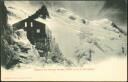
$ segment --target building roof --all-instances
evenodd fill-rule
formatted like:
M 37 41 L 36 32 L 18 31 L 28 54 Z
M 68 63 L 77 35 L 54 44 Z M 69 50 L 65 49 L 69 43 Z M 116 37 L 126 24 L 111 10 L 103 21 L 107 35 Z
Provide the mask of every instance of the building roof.
M 47 24 L 46 23 L 46 20 L 45 20 L 41 18 L 38 18 L 33 20 L 43 23 Z

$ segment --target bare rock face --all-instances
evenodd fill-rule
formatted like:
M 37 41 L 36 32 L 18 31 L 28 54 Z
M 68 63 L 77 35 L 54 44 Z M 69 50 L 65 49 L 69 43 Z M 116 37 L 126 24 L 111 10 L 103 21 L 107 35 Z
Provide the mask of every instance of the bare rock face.
M 15 65 L 21 63 L 26 64 L 31 63 L 35 61 L 39 58 L 39 56 L 38 52 L 32 44 L 30 44 L 30 43 L 26 36 L 26 32 L 25 31 L 21 29 L 22 30 L 15 31 L 17 32 L 9 33 L 9 35 L 4 36 L 3 40 L 2 41 L 3 45 L 2 43 L 2 55 L 1 53 L 2 57 L 2 62 L 3 66 L 7 67 L 5 68 L 10 68 Z
M 10 26 L 7 31 L 6 29 L 6 35 L 3 35 L 2 43 L 1 48 L 2 54 L 1 52 L 2 61 L 1 59 L 2 63 L 2 64 L 5 68 L 9 69 L 15 67 L 20 67 L 25 64 L 31 64 L 37 62 L 41 64 L 39 65 L 44 65 L 45 63 L 50 64 L 57 63 L 61 63 L 66 62 L 67 64 L 67 60 L 64 59 L 62 54 L 60 50 L 59 51 L 59 47 L 55 41 L 55 38 L 52 37 L 51 33 L 47 28 L 47 36 L 48 34 L 47 42 L 44 44 L 39 46 L 42 47 L 44 45 L 49 46 L 49 49 L 47 51 L 41 50 L 40 51 L 37 47 L 37 45 L 32 45 L 27 37 L 26 33 L 27 32 L 22 29 L 15 31 L 12 30 Z M 39 44 L 41 44 L 40 42 Z

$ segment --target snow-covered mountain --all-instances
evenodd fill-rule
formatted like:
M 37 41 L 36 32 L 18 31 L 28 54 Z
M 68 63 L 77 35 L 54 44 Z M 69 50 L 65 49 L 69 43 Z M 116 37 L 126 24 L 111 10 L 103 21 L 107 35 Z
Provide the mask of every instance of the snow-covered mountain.
M 96 62 L 96 61 L 100 60 L 104 60 L 104 58 L 107 58 L 115 56 L 123 56 L 127 54 L 127 36 L 120 31 L 121 30 L 117 28 L 119 27 L 111 21 L 106 18 L 104 18 L 100 20 L 88 21 L 90 20 L 83 19 L 77 15 L 70 11 L 63 8 L 60 8 L 53 12 L 51 12 L 51 19 L 44 21 L 50 28 L 53 32 L 54 36 L 55 36 L 58 43 L 65 57 L 77 64 L 78 63 L 86 63 L 92 61 Z M 43 21 L 42 19 L 38 19 L 38 20 Z
M 63 8 L 57 8 L 56 10 L 52 10 L 48 9 L 49 10 L 50 18 L 45 20 L 41 18 L 38 18 L 35 20 L 46 24 L 46 25 L 50 32 L 51 30 L 50 36 L 52 36 L 52 41 L 54 41 L 50 43 L 57 43 L 57 47 L 56 44 L 52 44 L 52 50 L 56 52 L 56 49 L 60 49 L 60 50 L 62 53 L 64 59 L 67 63 L 67 60 L 71 61 L 75 66 L 83 65 L 83 64 L 100 61 L 105 59 L 106 58 L 117 56 L 121 57 L 126 55 L 127 53 L 127 35 L 123 34 L 117 27 L 119 27 L 111 21 L 106 18 L 99 20 L 90 21 L 86 19 L 84 19 L 78 15 L 77 15 L 71 11 L 68 10 Z M 15 2 L 17 5 L 6 3 L 6 6 L 8 10 L 9 15 L 8 16 L 9 20 L 8 18 L 9 25 L 13 25 L 13 24 L 30 16 L 42 6 L 36 6 L 28 5 L 23 7 L 23 4 L 28 4 L 29 2 L 25 1 L 22 5 L 18 6 L 18 2 Z M 23 42 L 31 45 L 26 37 L 26 35 L 21 36 L 23 37 L 20 36 L 20 41 L 24 41 Z M 56 54 L 60 54 L 59 50 Z M 39 55 L 38 53 L 35 55 Z M 38 56 L 35 58 L 39 58 Z M 41 62 L 39 61 L 41 64 L 42 62 L 41 60 Z M 24 32 L 22 29 L 21 32 L 22 30 L 24 34 Z

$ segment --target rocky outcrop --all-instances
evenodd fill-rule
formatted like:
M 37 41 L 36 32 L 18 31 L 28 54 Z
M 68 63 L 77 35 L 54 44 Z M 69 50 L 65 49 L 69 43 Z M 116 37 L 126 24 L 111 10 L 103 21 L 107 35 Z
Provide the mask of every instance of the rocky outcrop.
M 31 45 L 26 36 L 26 32 L 21 29 L 22 30 L 15 31 L 17 32 L 7 33 L 7 32 L 5 33 L 9 35 L 7 35 L 3 36 L 2 40 L 1 51 L 2 65 L 6 67 L 6 68 L 10 68 L 16 65 L 17 64 L 23 63 L 24 64 L 33 63 L 31 62 L 38 61 L 36 60 L 40 57 L 39 56 L 38 52 L 32 44 Z M 9 32 L 9 29 L 8 30 Z
M 14 31 L 11 25 L 10 27 L 7 22 L 8 21 L 7 17 L 8 19 L 7 14 L 7 10 L 4 4 L 5 3 L 0 0 L 0 3 L 2 7 L 0 7 L 1 8 L 3 9 L 0 9 L 1 14 L 0 15 L 1 17 L 0 18 L 3 18 L 0 20 L 1 40 L 1 65 L 8 69 L 16 65 L 17 64 L 21 63 L 26 64 L 31 63 L 35 61 L 39 58 L 39 56 L 38 52 L 35 48 L 29 41 L 26 36 L 26 32 L 25 31 L 21 29 L 21 30 Z

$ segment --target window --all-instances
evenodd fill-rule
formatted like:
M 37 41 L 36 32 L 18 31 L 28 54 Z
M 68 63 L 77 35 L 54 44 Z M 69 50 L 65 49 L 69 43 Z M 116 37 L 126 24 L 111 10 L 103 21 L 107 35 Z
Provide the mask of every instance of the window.
M 40 33 L 40 29 L 37 29 L 37 33 Z
M 25 22 L 25 27 L 27 27 L 27 22 Z
M 29 23 L 31 24 L 31 27 L 33 27 L 33 22 Z

